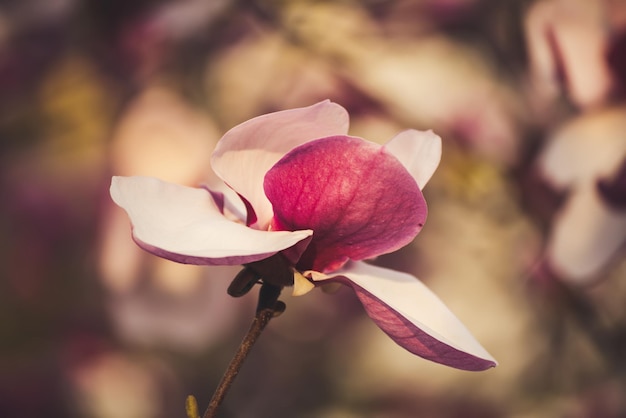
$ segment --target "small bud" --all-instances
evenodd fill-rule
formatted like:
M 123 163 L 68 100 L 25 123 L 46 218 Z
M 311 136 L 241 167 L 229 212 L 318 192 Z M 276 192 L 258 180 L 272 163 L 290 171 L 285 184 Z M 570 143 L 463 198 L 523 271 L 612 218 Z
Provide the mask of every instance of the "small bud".
M 248 293 L 257 282 L 259 281 L 260 277 L 255 271 L 245 266 L 235 277 L 229 286 L 227 292 L 230 296 L 235 297 L 240 297 Z

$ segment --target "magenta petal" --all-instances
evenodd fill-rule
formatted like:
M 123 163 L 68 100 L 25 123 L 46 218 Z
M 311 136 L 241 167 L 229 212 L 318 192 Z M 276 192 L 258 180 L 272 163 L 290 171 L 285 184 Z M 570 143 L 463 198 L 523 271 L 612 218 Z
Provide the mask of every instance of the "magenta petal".
M 331 271 L 341 267 L 348 260 L 362 260 L 399 249 L 411 241 L 421 229 L 426 219 L 427 208 L 421 192 L 414 178 L 396 158 L 379 145 L 357 138 L 345 136 L 335 136 L 309 142 L 294 149 L 267 172 L 264 184 L 265 192 L 273 207 L 274 213 L 273 228 L 279 230 L 293 230 L 310 229 L 314 231 L 312 240 L 297 266 L 301 270 Z
M 308 107 L 293 109 L 263 115 L 247 121 L 229 130 L 219 142 L 212 156 L 212 167 L 216 174 L 245 199 L 254 210 L 256 216 L 249 220 L 258 220 L 258 229 L 265 229 L 272 217 L 272 208 L 263 191 L 263 178 L 267 171 L 286 153 L 295 147 L 312 140 L 333 135 L 342 135 L 347 133 L 349 120 L 346 110 L 339 105 L 327 100 Z
M 361 262 L 347 264 L 346 268 L 331 275 L 312 273 L 313 280 L 320 283 L 337 281 L 353 288 L 368 314 L 376 324 L 398 344 L 412 353 L 432 361 L 464 370 L 479 371 L 494 367 L 497 363 L 439 298 L 414 276 L 374 266 Z

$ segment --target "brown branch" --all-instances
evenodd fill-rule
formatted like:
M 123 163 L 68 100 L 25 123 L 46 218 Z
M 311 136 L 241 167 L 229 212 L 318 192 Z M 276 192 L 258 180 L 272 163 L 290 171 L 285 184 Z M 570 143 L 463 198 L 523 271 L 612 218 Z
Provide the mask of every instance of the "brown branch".
M 284 310 L 285 304 L 277 300 L 282 288 L 271 284 L 263 283 L 259 293 L 259 299 L 256 314 L 252 324 L 230 363 L 213 395 L 205 412 L 202 418 L 211 418 L 215 417 L 218 409 L 239 372 L 240 368 L 247 357 L 251 349 L 272 317 Z

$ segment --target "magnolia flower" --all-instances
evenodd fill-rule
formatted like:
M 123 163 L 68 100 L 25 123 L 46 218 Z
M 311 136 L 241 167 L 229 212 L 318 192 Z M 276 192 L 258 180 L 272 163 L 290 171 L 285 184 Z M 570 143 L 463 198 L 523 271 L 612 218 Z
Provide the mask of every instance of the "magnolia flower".
M 414 354 L 439 363 L 466 370 L 482 370 L 495 366 L 496 362 L 440 300 L 414 276 L 366 264 L 363 260 L 394 251 L 411 242 L 424 225 L 427 209 L 421 190 L 438 166 L 441 153 L 441 139 L 432 132 L 404 131 L 383 146 L 348 135 L 348 115 L 344 108 L 328 100 L 311 106 L 273 113 L 254 118 L 233 128 L 222 137 L 212 155 L 212 168 L 223 183 L 214 187 L 189 188 L 146 177 L 113 177 L 111 189 L 112 199 L 127 212 L 131 221 L 133 238 L 139 246 L 152 253 L 176 262 L 209 265 L 273 266 L 271 271 L 264 270 L 263 280 L 277 280 L 271 274 L 282 275 L 274 266 L 288 265 L 288 278 L 280 278 L 282 285 L 294 285 L 295 294 L 301 294 L 318 285 L 339 283 L 352 288 L 374 322 L 398 344 Z

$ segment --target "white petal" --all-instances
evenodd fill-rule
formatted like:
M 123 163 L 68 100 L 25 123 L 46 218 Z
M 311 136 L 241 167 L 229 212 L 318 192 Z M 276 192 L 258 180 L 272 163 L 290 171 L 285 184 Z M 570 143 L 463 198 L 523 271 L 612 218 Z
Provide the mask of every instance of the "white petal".
M 579 188 L 571 195 L 562 211 L 558 214 L 549 239 L 547 252 L 549 263 L 563 279 L 574 283 L 585 284 L 592 280 L 617 252 L 626 241 L 626 212 L 620 212 L 607 206 L 601 199 L 593 183 Z
M 427 131 L 407 130 L 398 134 L 394 137 L 385 145 L 385 149 L 396 157 L 414 177 L 420 189 L 423 189 L 434 173 L 440 163 L 442 152 L 442 145 L 441 138 L 431 130 Z
M 357 293 L 369 315 L 394 341 L 408 350 L 427 359 L 454 367 L 467 370 L 484 370 L 497 364 L 490 354 L 479 344 L 467 329 L 433 292 L 416 278 L 408 274 L 374 266 L 361 262 L 347 264 L 344 269 L 329 275 L 316 272 L 306 272 L 313 281 L 338 281 L 352 287 Z
M 550 139 L 538 160 L 538 166 L 542 176 L 553 186 L 559 189 L 565 189 L 597 178 L 610 176 L 623 160 L 626 153 L 626 107 L 622 106 L 587 113 L 570 121 L 561 127 Z
M 311 230 L 274 232 L 255 230 L 226 218 L 218 209 L 208 191 L 204 189 L 187 187 L 164 182 L 154 178 L 144 177 L 114 177 L 111 186 L 111 195 L 114 201 L 128 213 L 133 227 L 133 237 L 141 247 L 159 256 L 183 263 L 193 264 L 230 265 L 246 263 L 262 259 L 294 245 L 312 234 Z

